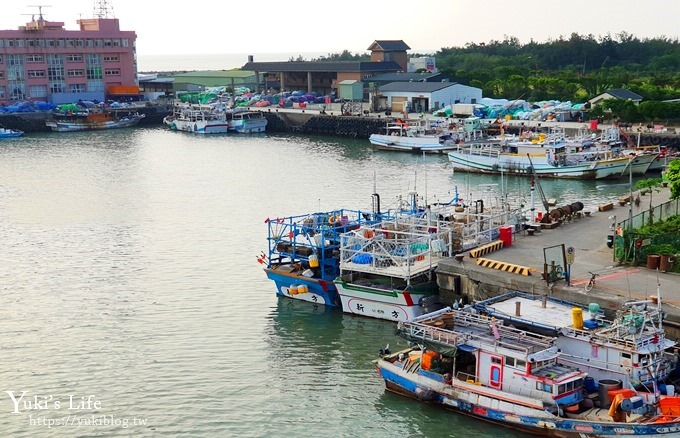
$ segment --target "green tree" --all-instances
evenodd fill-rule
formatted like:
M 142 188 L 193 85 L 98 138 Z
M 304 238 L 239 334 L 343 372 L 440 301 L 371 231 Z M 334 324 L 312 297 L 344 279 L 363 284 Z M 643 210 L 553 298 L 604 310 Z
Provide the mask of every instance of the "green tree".
M 669 183 L 670 187 L 670 193 L 672 199 L 676 199 L 680 198 L 680 159 L 676 159 L 671 161 L 666 172 L 666 178 Z
M 635 188 L 642 191 L 648 192 L 650 196 L 649 209 L 649 224 L 652 225 L 653 223 L 653 212 L 652 195 L 654 191 L 658 192 L 658 188 L 662 182 L 661 178 L 648 178 L 639 181 L 636 183 Z

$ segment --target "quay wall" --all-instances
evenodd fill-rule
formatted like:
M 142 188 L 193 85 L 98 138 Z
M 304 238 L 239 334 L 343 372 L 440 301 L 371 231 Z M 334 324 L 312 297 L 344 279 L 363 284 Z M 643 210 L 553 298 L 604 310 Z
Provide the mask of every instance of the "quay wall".
M 259 109 L 268 120 L 267 132 L 295 133 L 364 139 L 368 139 L 371 134 L 380 133 L 388 122 L 396 121 L 397 117 L 383 113 L 355 112 L 351 114 L 344 114 L 340 111 L 327 111 L 315 109 L 286 109 L 273 108 Z M 44 122 L 51 117 L 51 112 L 0 113 L 0 125 L 8 128 L 19 129 L 25 132 L 49 132 Z M 552 126 L 562 126 L 568 134 L 574 134 L 585 127 L 585 123 L 567 122 L 538 122 L 513 120 L 508 122 L 507 133 L 518 134 L 520 130 L 529 127 L 537 129 Z M 167 103 L 151 103 L 132 109 L 146 115 L 140 125 L 162 125 L 163 118 L 172 113 L 172 104 Z M 672 127 L 667 133 L 639 132 L 641 145 L 659 144 L 680 150 L 680 132 Z M 631 138 L 636 141 L 638 133 L 628 132 Z M 114 111 L 129 112 L 131 108 L 121 108 Z M 462 119 L 450 118 L 452 122 L 460 123 Z M 605 129 L 608 125 L 600 125 L 600 129 Z M 439 119 L 426 116 L 431 119 Z
M 26 133 L 47 132 L 52 132 L 44 123 L 52 117 L 52 111 L 36 111 L 34 112 L 0 113 L 0 126 L 13 129 L 18 129 Z M 172 109 L 172 105 L 162 104 L 150 105 L 129 108 L 111 109 L 111 111 L 124 113 L 137 112 L 141 114 L 145 114 L 145 118 L 140 121 L 140 126 L 149 126 L 162 124 L 163 118 L 171 113 Z

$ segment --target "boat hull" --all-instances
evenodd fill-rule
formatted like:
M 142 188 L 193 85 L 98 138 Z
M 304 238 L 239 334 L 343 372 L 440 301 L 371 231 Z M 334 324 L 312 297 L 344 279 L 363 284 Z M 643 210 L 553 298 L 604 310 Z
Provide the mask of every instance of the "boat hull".
M 486 156 L 467 153 L 463 151 L 452 151 L 447 153 L 449 159 L 455 170 L 460 170 L 480 173 L 501 174 L 530 175 L 534 173 L 540 176 L 557 178 L 590 179 L 596 179 L 596 162 L 585 164 L 558 166 L 554 166 L 539 158 L 530 162 L 524 157 L 516 155 L 502 155 L 498 156 L 490 155 Z
M 333 283 L 327 281 L 281 271 L 274 268 L 265 268 L 266 276 L 275 283 L 277 295 L 283 297 L 319 304 L 331 307 L 340 308 L 341 304 L 337 289 Z M 303 293 L 298 293 L 301 285 L 306 286 Z
M 443 381 L 438 374 L 425 371 L 409 372 L 381 358 L 377 363 L 378 370 L 385 383 L 387 390 L 421 401 L 437 404 L 460 413 L 505 427 L 543 436 L 568 437 L 603 436 L 676 436 L 680 431 L 680 424 L 670 421 L 651 423 L 617 423 L 613 422 L 580 420 L 556 416 L 538 407 L 523 406 L 513 403 L 511 395 L 485 387 L 478 387 L 462 382 L 454 386 Z
M 167 123 L 170 129 L 180 131 L 201 134 L 223 134 L 228 132 L 229 125 L 224 121 L 215 120 L 207 121 L 188 121 L 175 119 Z
M 67 121 L 57 120 L 45 122 L 46 124 L 53 132 L 71 132 L 92 130 L 113 129 L 131 127 L 136 126 L 141 121 L 142 117 L 131 117 L 126 119 L 99 121 Z
M 455 144 L 450 140 L 446 140 L 440 143 L 440 136 L 427 136 L 419 137 L 395 136 L 380 134 L 372 134 L 369 138 L 370 143 L 377 149 L 382 150 L 398 151 L 419 153 L 423 152 L 432 153 L 443 153 L 456 148 Z
M 260 112 L 240 111 L 235 111 L 228 120 L 229 130 L 236 133 L 246 134 L 259 133 L 265 133 L 268 121 Z
M 391 290 L 380 290 L 342 282 L 336 279 L 335 283 L 342 303 L 342 312 L 392 321 L 411 321 L 417 317 L 434 310 L 421 305 L 421 301 L 429 297 L 437 297 L 436 283 L 429 287 L 427 292 L 422 292 Z M 439 304 L 437 299 L 435 304 Z

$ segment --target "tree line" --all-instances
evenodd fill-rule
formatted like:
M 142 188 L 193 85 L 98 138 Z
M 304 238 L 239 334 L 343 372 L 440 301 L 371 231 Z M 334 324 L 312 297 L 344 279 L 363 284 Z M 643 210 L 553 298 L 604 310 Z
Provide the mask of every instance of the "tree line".
M 442 48 L 433 54 L 414 54 L 410 56 L 434 56 L 439 72 L 453 81 L 481 88 L 485 97 L 526 100 L 532 102 L 555 100 L 582 103 L 610 89 L 624 88 L 643 96 L 643 103 L 637 106 L 629 102 L 607 102 L 592 110 L 631 122 L 658 120 L 680 120 L 680 104 L 663 101 L 680 98 L 680 41 L 676 38 L 660 37 L 640 39 L 625 31 L 613 36 L 609 34 L 602 36 L 572 34 L 543 42 L 520 43 L 516 37 L 507 36 L 501 41 L 493 40 L 486 43 L 469 43 L 462 47 Z M 329 54 L 314 61 L 360 61 L 370 59 L 369 55 L 353 54 L 346 50 L 339 54 Z

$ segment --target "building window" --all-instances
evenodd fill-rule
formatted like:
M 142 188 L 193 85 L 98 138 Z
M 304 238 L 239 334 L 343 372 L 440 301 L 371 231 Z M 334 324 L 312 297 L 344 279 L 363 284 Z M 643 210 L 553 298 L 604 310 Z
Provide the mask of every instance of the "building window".
M 96 39 L 95 42 L 95 46 L 98 47 L 103 47 L 104 43 L 103 45 L 103 40 L 101 39 Z
M 121 46 L 121 42 L 120 39 L 113 39 L 112 42 L 114 47 L 119 47 Z
M 104 75 L 107 76 L 120 76 L 120 70 L 118 69 L 107 69 L 104 71 Z
M 85 84 L 70 84 L 69 87 L 69 92 L 72 93 L 83 93 L 86 91 L 85 88 Z
M 69 69 L 67 72 L 67 76 L 70 77 L 84 77 L 85 75 L 85 71 L 81 69 Z
M 76 47 L 84 47 L 85 45 L 85 44 L 84 40 L 80 39 L 76 40 Z
M 43 70 L 29 70 L 27 73 L 27 77 L 30 78 L 36 78 L 45 77 L 45 71 Z
M 1 54 L 0 57 L 0 64 L 3 63 L 3 58 Z
M 10 66 L 22 66 L 23 64 L 23 60 L 22 55 L 7 55 L 7 65 Z
M 67 47 L 75 47 L 75 40 L 71 39 L 69 39 L 65 42 L 67 42 Z
M 48 77 L 50 81 L 64 80 L 64 69 L 61 67 L 48 67 Z
M 50 92 L 53 93 L 63 93 L 64 91 L 64 83 L 62 82 L 53 82 L 55 83 L 50 83 Z
M 33 98 L 46 98 L 48 95 L 47 90 L 47 86 L 43 85 L 34 85 L 29 87 L 29 96 Z
M 13 100 L 17 101 L 21 100 L 25 100 L 25 92 L 23 84 L 15 84 L 10 86 L 13 88 L 11 88 L 10 99 Z
M 51 66 L 63 66 L 64 64 L 64 60 L 62 55 L 48 55 L 48 65 Z
M 94 46 L 94 41 L 92 39 L 88 39 L 86 40 L 87 44 L 86 44 L 88 48 L 93 48 Z
M 40 63 L 44 62 L 44 58 L 43 55 L 26 55 L 26 62 L 29 63 Z
M 103 58 L 104 62 L 119 62 L 119 60 L 120 60 L 118 55 L 105 55 Z
M 122 46 L 124 47 L 128 47 L 129 45 L 129 40 L 127 39 L 122 39 Z
M 111 40 L 107 39 L 108 40 L 104 40 L 103 45 L 104 43 L 104 47 L 112 47 L 112 45 L 113 45 Z
M 47 41 L 47 46 L 52 48 L 56 46 L 55 40 L 50 40 L 52 39 L 48 40 Z
M 69 54 L 67 55 L 66 56 L 66 61 L 69 62 L 83 62 L 83 58 L 82 54 Z
M 0 86 L 0 99 L 5 99 L 7 95 L 6 92 L 6 87 L 2 86 Z
M 0 71 L 0 79 L 4 78 L 5 74 L 4 76 L 4 71 Z

